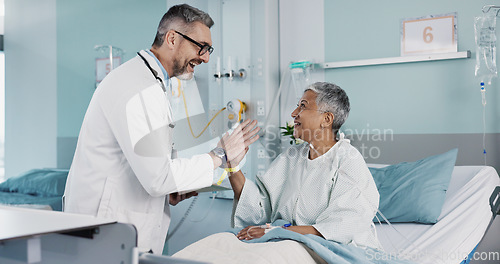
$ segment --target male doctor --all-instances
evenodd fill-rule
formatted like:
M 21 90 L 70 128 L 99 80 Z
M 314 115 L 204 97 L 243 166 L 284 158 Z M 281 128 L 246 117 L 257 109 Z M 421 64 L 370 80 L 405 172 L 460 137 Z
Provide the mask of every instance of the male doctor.
M 256 121 L 246 121 L 239 125 L 231 135 L 226 134 L 215 149 L 208 154 L 196 155 L 189 159 L 178 159 L 172 156 L 172 131 L 175 125 L 172 119 L 172 113 L 168 98 L 168 86 L 169 78 L 174 76 L 185 79 L 192 78 L 195 66 L 208 62 L 210 54 L 213 50 L 210 29 L 213 24 L 209 14 L 185 4 L 171 7 L 160 21 L 155 39 L 151 49 L 140 51 L 137 56 L 109 73 L 96 90 L 90 103 L 83 122 L 65 190 L 64 205 L 65 212 L 86 214 L 134 224 L 138 232 L 138 244 L 139 248 L 152 249 L 157 255 L 162 252 L 170 221 L 169 203 L 173 205 L 184 199 L 197 194 L 193 192 L 181 196 L 178 192 L 202 188 L 212 185 L 214 169 L 225 163 L 236 167 L 245 155 L 249 145 L 258 140 Z

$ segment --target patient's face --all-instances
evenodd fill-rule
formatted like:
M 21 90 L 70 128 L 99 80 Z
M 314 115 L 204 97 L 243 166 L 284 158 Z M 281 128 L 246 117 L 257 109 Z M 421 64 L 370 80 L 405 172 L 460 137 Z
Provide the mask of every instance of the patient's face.
M 299 100 L 297 108 L 290 114 L 294 119 L 294 132 L 293 134 L 295 138 L 299 138 L 305 141 L 310 143 L 313 138 L 315 131 L 321 130 L 322 112 L 318 111 L 316 100 L 317 94 L 311 90 L 305 92 L 300 100 Z

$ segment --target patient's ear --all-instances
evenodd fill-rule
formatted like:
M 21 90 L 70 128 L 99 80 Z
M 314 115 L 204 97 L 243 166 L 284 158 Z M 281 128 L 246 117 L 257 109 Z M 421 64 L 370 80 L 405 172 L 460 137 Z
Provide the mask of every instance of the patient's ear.
M 334 117 L 333 113 L 330 112 L 326 112 L 324 116 L 324 119 L 322 123 L 322 127 L 332 127 L 333 121 L 334 121 Z

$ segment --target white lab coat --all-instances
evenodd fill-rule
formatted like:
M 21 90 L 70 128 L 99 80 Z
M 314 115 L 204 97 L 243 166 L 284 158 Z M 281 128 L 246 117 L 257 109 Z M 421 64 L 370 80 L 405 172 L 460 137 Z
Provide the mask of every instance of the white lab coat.
M 168 125 L 173 122 L 170 104 L 160 85 L 140 57 L 136 56 L 110 73 L 102 82 L 95 92 L 89 106 L 82 125 L 73 161 L 66 184 L 64 212 L 87 214 L 134 224 L 138 232 L 138 247 L 152 249 L 154 253 L 161 255 L 170 221 L 168 193 L 202 188 L 211 185 L 214 168 L 212 158 L 207 154 L 197 155 L 189 159 L 172 159 L 172 128 Z M 140 52 L 163 79 L 162 71 L 155 59 L 145 51 Z

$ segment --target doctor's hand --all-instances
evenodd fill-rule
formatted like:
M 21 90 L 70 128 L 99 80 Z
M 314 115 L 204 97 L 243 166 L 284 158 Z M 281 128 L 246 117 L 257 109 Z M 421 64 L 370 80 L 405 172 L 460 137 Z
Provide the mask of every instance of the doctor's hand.
M 237 234 L 236 235 L 239 240 L 249 240 L 258 238 L 262 237 L 265 233 L 265 229 L 258 226 L 249 226 L 243 229 Z
M 193 191 L 194 192 L 184 193 L 186 194 L 173 193 L 169 194 L 169 204 L 174 206 L 176 205 L 183 200 L 187 199 L 193 196 L 197 196 L 198 194 L 197 192 Z
M 219 142 L 218 146 L 223 148 L 225 150 L 228 163 L 228 167 L 236 167 L 244 157 L 248 150 L 248 146 L 255 142 L 260 137 L 256 134 L 260 131 L 260 127 L 256 127 L 258 121 L 254 120 L 246 120 L 238 125 L 231 134 L 226 133 Z

